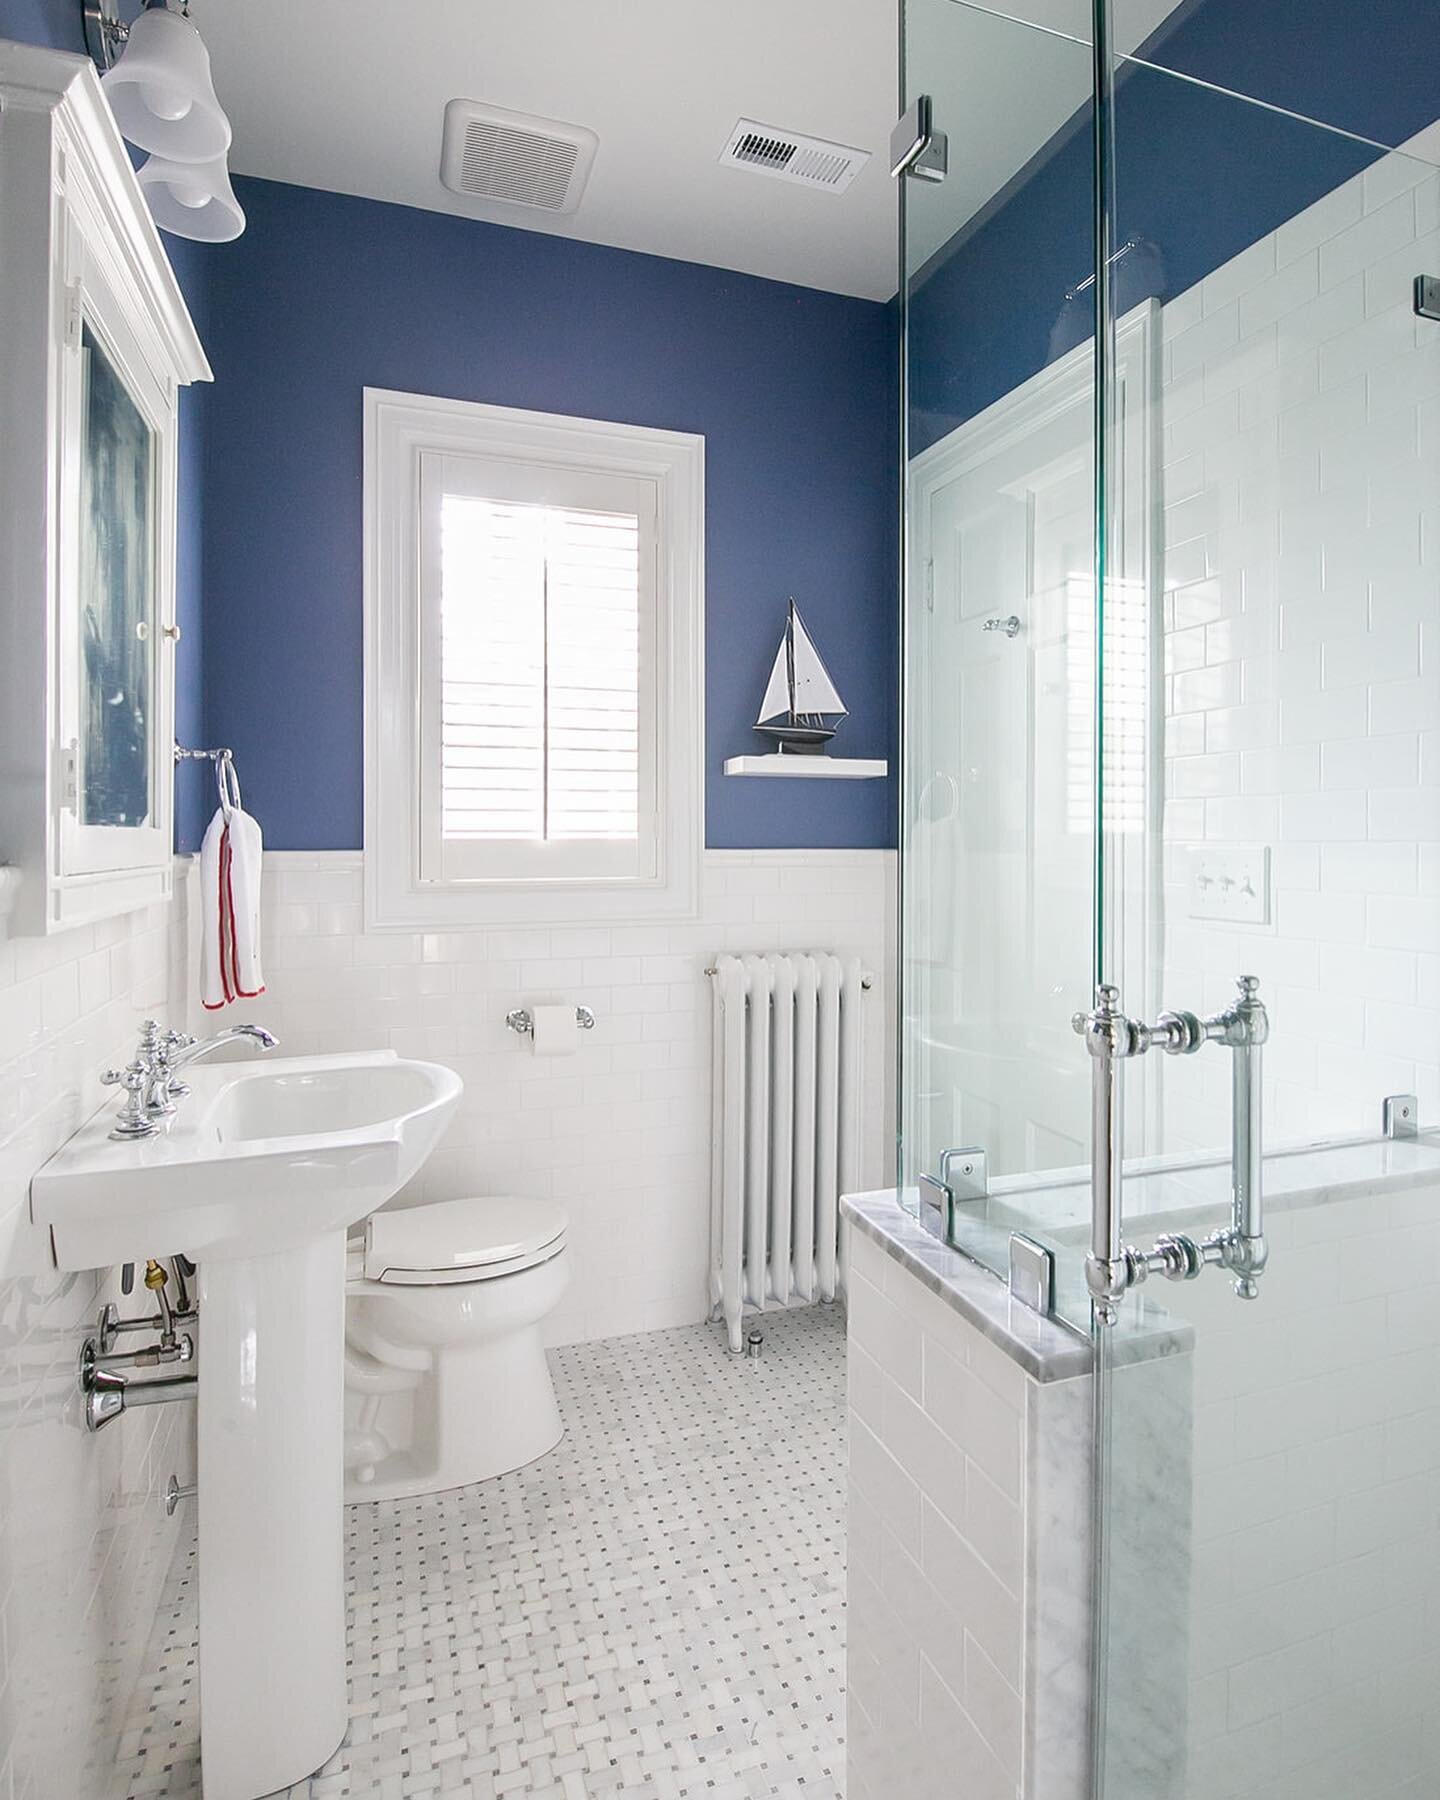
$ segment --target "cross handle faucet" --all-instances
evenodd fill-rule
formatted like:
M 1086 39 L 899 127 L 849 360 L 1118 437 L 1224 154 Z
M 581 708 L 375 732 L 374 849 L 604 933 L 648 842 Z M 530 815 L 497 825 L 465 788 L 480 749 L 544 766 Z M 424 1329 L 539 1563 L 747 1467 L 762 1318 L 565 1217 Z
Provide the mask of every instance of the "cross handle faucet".
M 157 1020 L 146 1020 L 141 1027 L 136 1057 L 124 1072 L 107 1071 L 104 1081 L 126 1087 L 126 1104 L 113 1135 L 128 1138 L 156 1135 L 162 1120 L 176 1113 L 176 1101 L 189 1091 L 178 1078 L 181 1069 L 227 1045 L 239 1041 L 250 1041 L 261 1053 L 275 1048 L 278 1041 L 267 1029 L 251 1023 L 236 1025 L 201 1041 L 184 1032 L 164 1030 Z

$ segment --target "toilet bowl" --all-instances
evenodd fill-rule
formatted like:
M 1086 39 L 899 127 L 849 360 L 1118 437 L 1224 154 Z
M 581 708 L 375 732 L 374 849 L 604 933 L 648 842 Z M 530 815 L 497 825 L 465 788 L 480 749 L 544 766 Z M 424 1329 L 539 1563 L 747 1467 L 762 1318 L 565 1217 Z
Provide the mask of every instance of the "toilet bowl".
M 551 1450 L 564 1434 L 539 1329 L 568 1286 L 565 1213 L 552 1203 L 507 1196 L 448 1201 L 373 1214 L 350 1249 L 347 1283 L 345 1489 L 346 1502 L 426 1494 L 507 1473 Z

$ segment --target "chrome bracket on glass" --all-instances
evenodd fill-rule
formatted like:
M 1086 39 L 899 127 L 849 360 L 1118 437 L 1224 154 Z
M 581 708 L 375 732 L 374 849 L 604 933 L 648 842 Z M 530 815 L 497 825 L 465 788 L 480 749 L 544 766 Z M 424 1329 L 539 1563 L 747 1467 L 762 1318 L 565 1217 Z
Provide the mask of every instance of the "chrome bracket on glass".
M 1268 1252 L 1263 1230 L 1262 1190 L 1261 1050 L 1268 1036 L 1268 1017 L 1253 976 L 1237 977 L 1237 999 L 1223 1011 L 1203 1018 L 1188 1012 L 1164 1012 L 1152 1027 L 1127 1017 L 1120 1008 L 1118 988 L 1100 985 L 1092 1012 L 1073 1016 L 1072 1027 L 1083 1037 L 1092 1060 L 1092 1239 L 1085 1277 L 1100 1322 L 1114 1324 L 1122 1296 L 1154 1273 L 1172 1280 L 1194 1280 L 1206 1266 L 1219 1266 L 1231 1273 L 1238 1296 L 1255 1299 Z M 1230 1222 L 1198 1241 L 1184 1234 L 1165 1234 L 1146 1252 L 1124 1243 L 1122 1214 L 1123 1062 L 1157 1048 L 1171 1055 L 1192 1055 L 1209 1041 L 1232 1051 L 1232 1210 Z
M 988 1198 L 988 1168 L 986 1152 L 982 1146 L 948 1148 L 940 1154 L 940 1175 L 922 1174 L 919 1179 L 920 1195 L 919 1219 L 924 1228 L 947 1245 L 954 1242 L 955 1209 L 958 1204 Z
M 933 127 L 931 96 L 922 94 L 915 99 L 893 128 L 890 141 L 891 175 L 897 178 L 903 175 L 934 182 L 943 181 L 948 169 L 948 142 L 946 134 Z
M 1418 1096 L 1409 1093 L 1387 1096 L 1384 1101 L 1382 1119 L 1384 1135 L 1391 1139 L 1412 1139 L 1418 1137 Z
M 1051 1251 L 1026 1234 L 1014 1232 L 1010 1239 L 1008 1288 L 1011 1296 L 1035 1311 L 1047 1316 L 1053 1312 L 1055 1280 L 1055 1259 Z

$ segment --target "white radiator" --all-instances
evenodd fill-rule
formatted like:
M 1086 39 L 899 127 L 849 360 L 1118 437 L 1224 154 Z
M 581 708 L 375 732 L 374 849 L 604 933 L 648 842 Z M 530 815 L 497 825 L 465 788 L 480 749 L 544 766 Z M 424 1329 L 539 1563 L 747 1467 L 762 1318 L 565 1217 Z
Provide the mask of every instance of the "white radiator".
M 859 1187 L 864 987 L 868 986 L 859 961 L 821 954 L 720 955 L 714 965 L 711 1300 L 714 1313 L 724 1314 L 731 1351 L 740 1352 L 742 1310 L 833 1300 L 836 1292 L 839 1194 Z

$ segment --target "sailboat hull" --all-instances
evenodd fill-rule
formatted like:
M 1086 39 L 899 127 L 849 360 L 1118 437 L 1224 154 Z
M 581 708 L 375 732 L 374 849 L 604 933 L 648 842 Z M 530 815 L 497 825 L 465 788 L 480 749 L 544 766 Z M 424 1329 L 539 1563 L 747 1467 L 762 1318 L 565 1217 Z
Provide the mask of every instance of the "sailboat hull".
M 815 755 L 823 753 L 825 747 L 836 735 L 835 729 L 822 726 L 808 726 L 786 723 L 758 725 L 754 729 L 775 740 L 782 753 Z

